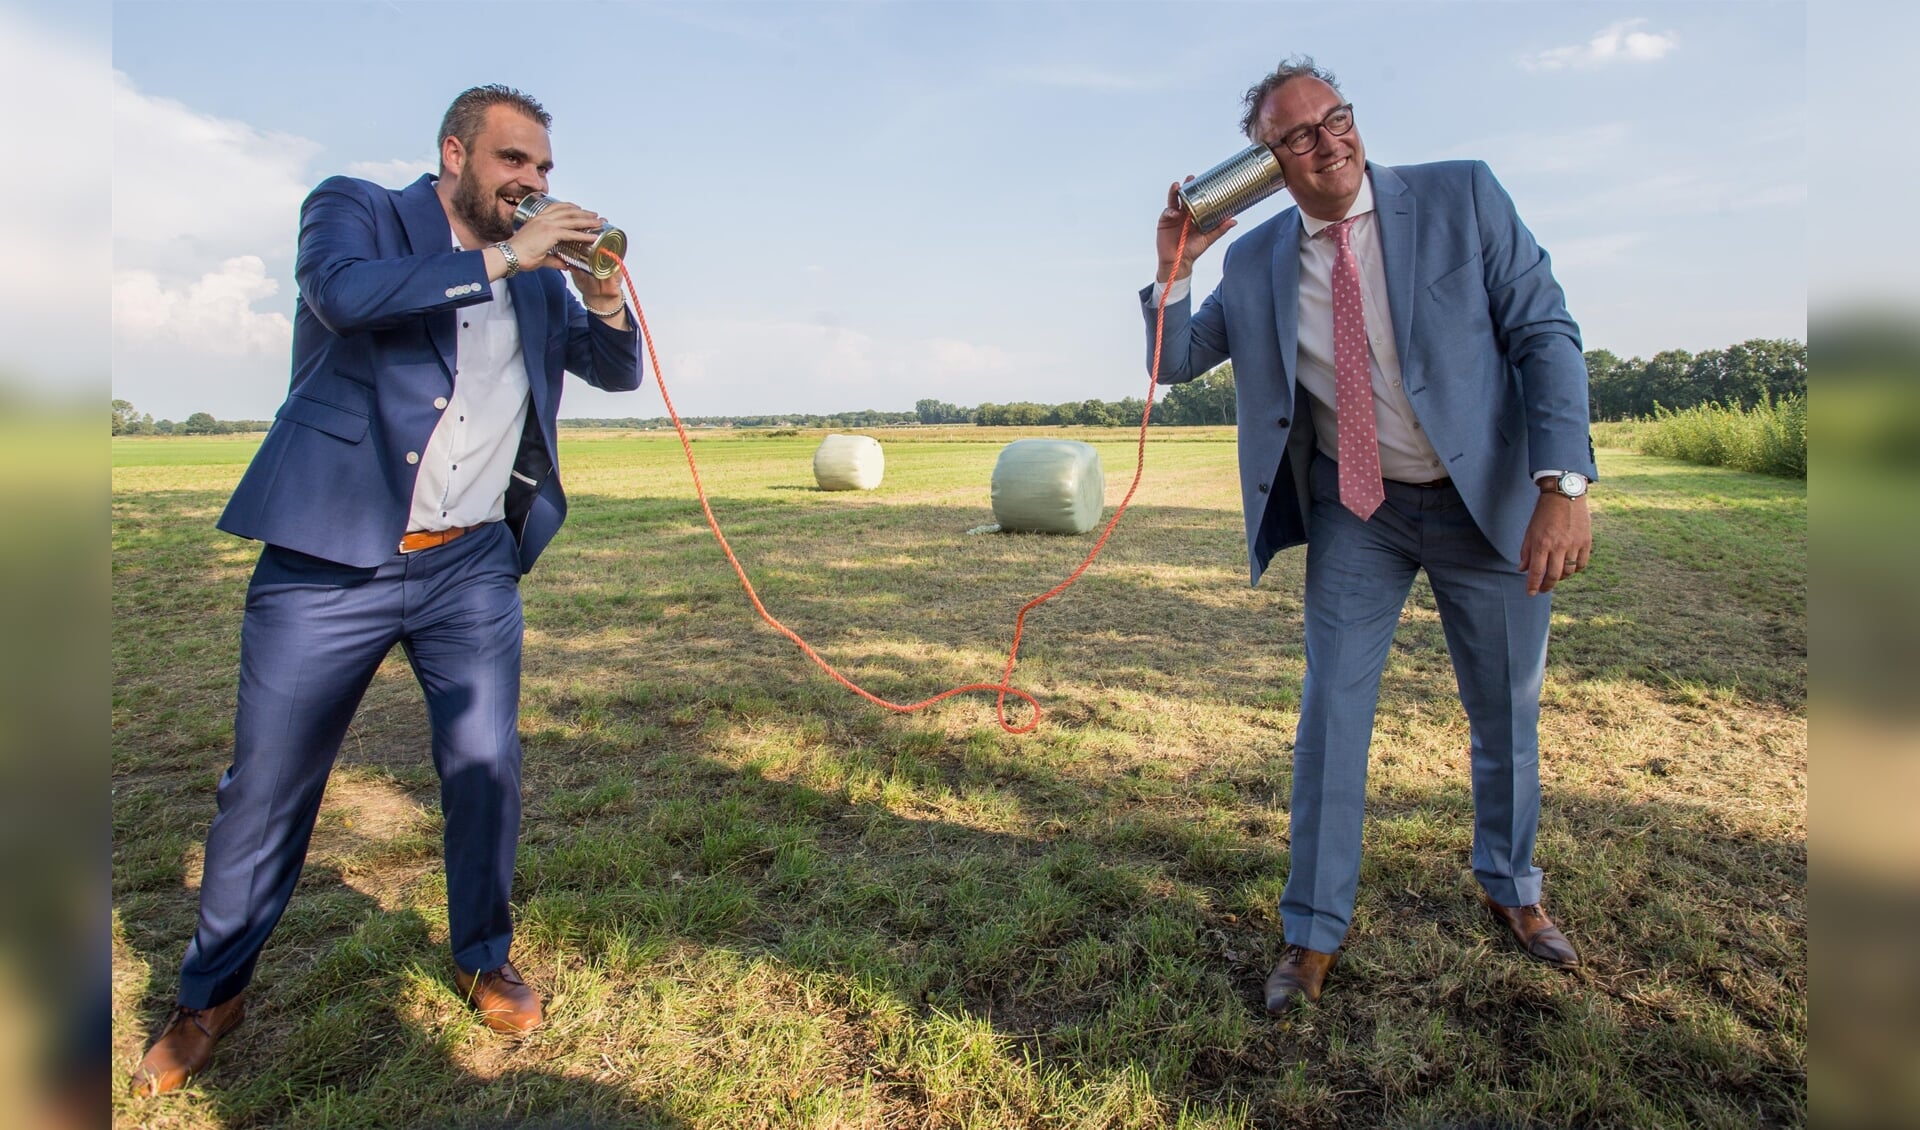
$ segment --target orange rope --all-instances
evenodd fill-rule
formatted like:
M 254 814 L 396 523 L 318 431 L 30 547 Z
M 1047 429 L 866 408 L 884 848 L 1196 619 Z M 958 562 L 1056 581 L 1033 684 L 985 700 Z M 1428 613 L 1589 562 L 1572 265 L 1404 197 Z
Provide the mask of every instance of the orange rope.
M 1000 682 L 960 685 L 918 702 L 901 705 L 868 692 L 840 672 L 794 631 L 783 624 L 766 609 L 717 522 L 702 483 L 687 434 L 669 395 L 651 334 L 626 265 L 616 257 L 661 394 L 683 448 L 701 506 L 714 535 L 759 615 L 767 624 L 791 641 L 827 674 L 854 693 L 879 706 L 900 713 L 913 713 L 953 696 L 978 691 L 995 691 L 998 721 L 1009 734 L 1029 733 L 1038 727 L 1043 711 L 1034 695 L 1010 685 L 1028 612 L 1071 587 L 1095 560 L 1130 503 L 1142 479 L 1147 433 L 1160 364 L 1167 294 L 1163 291 L 1157 312 L 1152 370 L 1139 434 L 1136 467 L 1130 488 L 1089 553 L 1064 581 L 1022 606 L 1017 613 L 1013 637 Z M 1024 725 L 1014 726 L 1006 714 L 1006 698 L 1010 695 L 1026 701 L 1033 709 L 1033 717 Z M 1190 223 L 1180 235 L 1175 261 L 1183 254 Z

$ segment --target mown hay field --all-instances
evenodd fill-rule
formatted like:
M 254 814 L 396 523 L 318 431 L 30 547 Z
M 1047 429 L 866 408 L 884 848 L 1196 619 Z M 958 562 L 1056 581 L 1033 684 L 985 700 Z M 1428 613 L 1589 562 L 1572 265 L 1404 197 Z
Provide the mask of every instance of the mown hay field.
M 629 1126 L 687 1127 L 1792 1126 L 1806 1103 L 1806 484 L 1602 450 L 1593 569 L 1557 592 L 1542 737 L 1545 802 L 1539 849 L 1551 908 L 1590 962 L 1571 975 L 1526 960 L 1474 901 L 1466 733 L 1430 592 L 1417 585 L 1386 673 L 1371 768 L 1365 870 L 1346 955 L 1320 1005 L 1278 1022 L 1260 1009 L 1261 985 L 1282 944 L 1274 910 L 1287 868 L 1290 749 L 1302 674 L 1299 550 L 1282 556 L 1258 590 L 1247 587 L 1231 430 L 1182 429 L 1154 433 L 1136 503 L 1082 583 L 1031 615 L 1015 680 L 1047 710 L 1035 734 L 1005 734 L 990 695 L 968 695 L 907 717 L 876 709 L 831 682 L 755 616 L 705 525 L 671 433 L 563 432 L 571 519 L 522 589 L 528 621 L 523 706 L 526 812 L 516 889 L 518 965 L 548 998 L 549 1024 L 520 1042 L 493 1035 L 466 1013 L 451 985 L 436 791 L 420 695 L 398 651 L 383 666 L 341 752 L 304 877 L 249 990 L 249 1017 L 192 1089 L 157 1100 L 115 1099 L 124 1127 Z M 820 436 L 698 432 L 693 447 L 724 530 L 770 609 L 869 690 L 902 702 L 999 675 L 1018 605 L 1068 575 L 1093 538 L 967 534 L 992 519 L 987 485 L 1000 444 L 1027 431 L 885 429 L 886 481 L 873 493 L 818 492 L 809 463 Z M 212 527 L 257 438 L 114 442 L 114 1062 L 129 1070 L 167 1007 L 195 914 L 201 845 L 227 759 L 242 596 L 256 548 Z M 1061 429 L 1100 448 L 1112 506 L 1132 475 L 1132 432 Z

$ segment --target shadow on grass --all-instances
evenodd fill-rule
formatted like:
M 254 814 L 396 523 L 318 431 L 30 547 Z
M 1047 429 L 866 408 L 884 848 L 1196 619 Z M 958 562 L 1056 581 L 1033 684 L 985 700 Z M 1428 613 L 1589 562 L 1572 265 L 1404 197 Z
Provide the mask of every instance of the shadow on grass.
M 1270 905 L 1285 871 L 1284 825 L 1247 824 L 1249 806 L 1213 801 L 1236 819 L 1183 819 L 1179 806 L 1131 797 L 1122 782 L 1032 768 L 980 782 L 1023 801 L 1037 833 L 997 833 L 947 820 L 911 817 L 696 755 L 608 746 L 571 762 L 599 794 L 557 788 L 532 794 L 517 887 L 520 963 L 550 999 L 549 1034 L 519 1046 L 479 1030 L 453 996 L 440 930 L 416 910 L 386 911 L 333 870 L 310 872 L 261 969 L 248 1026 L 227 1041 L 203 1088 L 223 1125 L 679 1125 L 677 1103 L 639 1095 L 600 1054 L 664 1056 L 802 1022 L 856 1032 L 897 1016 L 916 1029 L 910 1041 L 856 1040 L 863 1052 L 736 1079 L 728 1102 L 745 1122 L 778 1117 L 796 1070 L 829 1090 L 871 1089 L 891 1121 L 936 1119 L 962 1088 L 993 1098 L 1027 1056 L 1087 1089 L 1138 1076 L 1161 1100 L 1205 1110 L 1246 1109 L 1253 1123 L 1677 1124 L 1727 1119 L 1786 1124 L 1804 1104 L 1804 845 L 1729 829 L 1713 810 L 1550 791 L 1540 854 L 1556 916 L 1587 953 L 1587 970 L 1566 976 L 1524 959 L 1477 905 L 1467 866 L 1471 803 L 1459 785 L 1390 789 L 1372 797 L 1360 902 L 1344 960 L 1321 1004 L 1279 1024 L 1263 1016 L 1259 988 L 1280 944 Z M 998 1040 L 1000 1067 L 956 1082 L 920 1057 L 972 1023 Z M 922 784 L 979 776 L 965 749 L 920 746 L 911 772 Z M 156 977 L 141 999 L 149 1023 L 164 1014 L 180 945 L 142 950 Z M 175 889 L 124 902 L 123 916 L 154 909 L 190 928 L 192 892 Z M 698 1066 L 685 1069 L 689 1094 L 713 1082 Z
M 936 1026 L 958 1016 L 986 1023 L 1008 1044 L 1090 1079 L 1143 1075 L 1161 1098 L 1223 1109 L 1245 1101 L 1263 1125 L 1302 1118 L 1374 1125 L 1425 1108 L 1435 1119 L 1496 1118 L 1531 1125 L 1623 1120 L 1650 1125 L 1718 1117 L 1786 1121 L 1805 1096 L 1798 1051 L 1804 1036 L 1803 845 L 1729 830 L 1711 809 L 1551 793 L 1542 853 L 1560 920 L 1587 949 L 1591 967 L 1572 978 L 1526 960 L 1478 905 L 1467 865 L 1472 804 L 1459 785 L 1396 790 L 1375 799 L 1360 903 L 1346 961 L 1322 1006 L 1281 1025 L 1260 1010 L 1261 985 L 1280 945 L 1270 906 L 1287 867 L 1280 828 L 1182 815 L 1178 805 L 1141 803 L 1095 778 L 1028 769 L 1003 785 L 1050 834 L 997 834 L 939 819 L 919 819 L 706 760 L 663 754 L 645 771 L 608 749 L 605 779 L 634 780 L 635 795 L 602 794 L 600 811 L 580 816 L 578 794 L 553 796 L 523 855 L 524 938 L 540 949 L 567 947 L 589 966 L 652 946 L 695 947 L 687 962 L 776 968 L 775 982 L 797 998 L 822 994 L 854 1018 L 893 1003 Z M 963 783 L 970 774 L 964 749 L 925 753 L 911 773 Z
M 868 1085 L 898 1117 L 924 1121 L 952 1104 L 957 1085 L 992 1095 L 1029 1055 L 1086 1088 L 1137 1075 L 1163 1100 L 1221 1111 L 1242 1103 L 1257 1124 L 1492 1119 L 1516 1125 L 1721 1120 L 1786 1123 L 1804 1102 L 1803 844 L 1732 827 L 1712 808 L 1550 790 L 1540 853 L 1557 917 L 1587 952 L 1589 969 L 1568 977 L 1525 960 L 1476 905 L 1467 866 L 1471 803 L 1459 784 L 1375 789 L 1359 908 L 1345 959 L 1322 1005 L 1281 1024 L 1261 1013 L 1259 987 L 1280 946 L 1270 907 L 1285 871 L 1284 817 L 1269 806 L 1286 781 L 1248 778 L 1249 804 L 1229 775 L 1154 788 L 1137 777 L 993 756 L 889 722 L 844 742 L 829 731 L 809 772 L 843 777 L 834 791 L 791 783 L 699 753 L 714 724 L 635 747 L 613 740 L 588 749 L 531 741 L 529 815 L 520 862 L 518 960 L 554 1001 L 550 1023 L 566 1029 L 571 1001 L 605 1000 L 604 1023 L 646 1032 L 608 1038 L 607 1048 L 701 1046 L 799 1014 L 854 1032 L 897 1015 L 919 1033 L 904 1044 L 862 1039 L 852 1061 L 793 1065 L 843 1090 Z M 481 1124 L 508 1109 L 529 1116 L 662 1125 L 668 1109 L 587 1077 L 604 1037 L 581 1030 L 503 1057 L 482 1079 L 451 1059 L 448 1045 L 486 1041 L 452 998 L 446 955 L 419 911 L 390 912 L 316 868 L 267 953 L 251 1033 L 230 1041 L 206 1087 L 225 1125 L 299 1125 L 368 1110 L 384 1125 Z M 190 890 L 127 892 L 122 919 L 172 919 L 174 940 L 141 951 L 157 975 L 143 1008 L 159 1017 L 193 910 Z M 973 1022 L 1000 1040 L 1000 1072 L 953 1083 L 915 1055 Z M 791 1073 L 736 1080 L 737 1103 L 772 1117 Z M 975 805 L 963 820 L 897 814 L 950 796 Z M 964 822 L 1012 812 L 1025 832 L 994 832 Z M 654 1011 L 685 1018 L 678 1032 L 650 1027 Z

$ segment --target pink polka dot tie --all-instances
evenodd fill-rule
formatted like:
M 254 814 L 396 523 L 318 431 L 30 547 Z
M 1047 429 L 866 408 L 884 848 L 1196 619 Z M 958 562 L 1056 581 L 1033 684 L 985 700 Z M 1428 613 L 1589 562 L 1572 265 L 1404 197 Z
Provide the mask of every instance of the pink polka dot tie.
M 1366 520 L 1385 502 L 1370 372 L 1369 350 L 1358 265 L 1349 240 L 1356 215 L 1329 227 L 1336 241 L 1336 255 L 1332 275 L 1333 333 L 1334 338 L 1339 496 L 1343 504 L 1361 519 Z

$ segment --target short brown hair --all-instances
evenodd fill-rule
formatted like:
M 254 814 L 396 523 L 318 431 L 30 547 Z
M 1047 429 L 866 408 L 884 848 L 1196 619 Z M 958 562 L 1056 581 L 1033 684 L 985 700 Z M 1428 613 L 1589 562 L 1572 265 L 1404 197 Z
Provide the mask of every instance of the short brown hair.
M 1251 141 L 1257 141 L 1254 131 L 1264 99 L 1275 89 L 1296 78 L 1311 77 L 1321 80 L 1339 94 L 1339 85 L 1333 74 L 1318 66 L 1309 55 L 1295 55 L 1285 60 L 1273 71 L 1247 90 L 1243 97 L 1244 112 L 1240 124 L 1243 134 Z
M 456 137 L 469 151 L 484 125 L 489 109 L 495 106 L 507 106 L 538 122 L 545 129 L 551 129 L 551 116 L 533 97 L 501 83 L 471 87 L 456 97 L 445 113 L 435 143 L 435 152 L 440 154 L 445 138 Z M 444 175 L 444 157 L 439 170 Z

